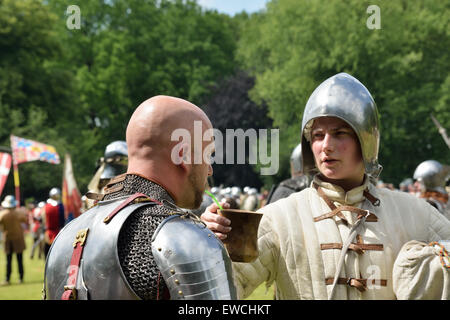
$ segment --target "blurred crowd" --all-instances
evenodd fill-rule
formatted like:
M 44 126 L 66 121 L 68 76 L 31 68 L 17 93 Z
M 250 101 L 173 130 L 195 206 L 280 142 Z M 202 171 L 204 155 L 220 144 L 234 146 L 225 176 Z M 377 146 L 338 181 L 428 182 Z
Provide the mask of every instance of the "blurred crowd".
M 269 191 L 264 189 L 259 190 L 255 187 L 245 186 L 243 189 L 238 186 L 226 187 L 221 185 L 219 186 L 214 186 L 209 190 L 219 202 L 226 202 L 230 205 L 230 209 L 238 209 L 251 211 L 255 211 L 264 206 L 266 203 L 268 197 Z M 198 209 L 193 211 L 196 215 L 201 215 L 209 205 L 213 203 L 213 199 L 205 193 L 203 197 L 203 201 L 201 205 Z

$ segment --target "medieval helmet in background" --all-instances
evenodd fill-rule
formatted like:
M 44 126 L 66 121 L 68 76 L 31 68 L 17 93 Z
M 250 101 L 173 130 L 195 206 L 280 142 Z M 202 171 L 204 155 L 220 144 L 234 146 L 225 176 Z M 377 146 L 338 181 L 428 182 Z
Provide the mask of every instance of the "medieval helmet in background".
M 128 163 L 128 152 L 127 145 L 125 141 L 115 141 L 106 146 L 104 157 L 105 167 L 103 172 L 101 175 L 100 179 L 110 179 L 118 175 L 126 172 Z
M 17 203 L 15 197 L 12 195 L 6 195 L 4 199 L 1 204 L 1 207 L 6 208 L 12 208 L 16 207 Z
M 303 169 L 305 173 L 315 169 L 315 162 L 309 141 L 313 120 L 320 117 L 336 117 L 346 122 L 353 129 L 357 136 L 360 144 L 366 174 L 376 181 L 383 167 L 378 162 L 379 140 L 380 140 L 378 112 L 377 107 L 370 93 L 364 85 L 351 75 L 344 73 L 340 73 L 329 78 L 320 84 L 314 91 L 307 102 L 303 115 L 302 126 L 302 159 Z
M 56 187 L 52 188 L 49 192 L 49 196 L 51 199 L 58 200 L 61 196 L 61 190 L 59 188 Z
M 446 194 L 445 188 L 446 182 L 450 176 L 450 167 L 442 164 L 435 160 L 428 160 L 419 164 L 415 170 L 413 178 L 420 182 L 425 189 L 424 191 L 434 191 Z
M 302 148 L 301 143 L 296 146 L 291 154 L 290 159 L 290 160 L 292 167 L 293 172 L 297 173 L 299 172 L 303 172 L 302 159 Z

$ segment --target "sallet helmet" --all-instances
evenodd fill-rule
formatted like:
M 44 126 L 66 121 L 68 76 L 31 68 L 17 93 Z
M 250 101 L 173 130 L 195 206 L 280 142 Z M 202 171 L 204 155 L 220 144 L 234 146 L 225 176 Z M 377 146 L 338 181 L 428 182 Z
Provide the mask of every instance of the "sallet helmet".
M 302 148 L 301 143 L 296 146 L 291 154 L 290 161 L 292 165 L 292 168 L 294 172 L 302 172 Z
M 445 186 L 450 174 L 450 167 L 442 165 L 442 164 L 435 160 L 428 160 L 419 164 L 415 170 L 413 178 L 417 180 L 422 184 L 426 191 L 435 191 L 446 194 Z
M 100 178 L 101 179 L 110 179 L 122 173 L 126 172 L 128 161 L 128 152 L 127 145 L 125 141 L 114 141 L 107 146 L 105 150 L 104 158 L 105 164 L 105 168 Z
M 377 107 L 370 93 L 362 83 L 351 75 L 344 73 L 340 73 L 329 78 L 320 84 L 314 91 L 307 102 L 304 112 L 302 123 L 302 159 L 303 169 L 305 173 L 315 169 L 315 163 L 312 151 L 310 145 L 310 132 L 313 124 L 313 120 L 320 117 L 336 117 L 346 122 L 353 129 L 357 136 L 360 144 L 366 174 L 370 175 L 372 180 L 376 180 L 382 170 L 382 166 L 378 162 L 379 140 L 380 140 L 379 129 L 379 123 Z

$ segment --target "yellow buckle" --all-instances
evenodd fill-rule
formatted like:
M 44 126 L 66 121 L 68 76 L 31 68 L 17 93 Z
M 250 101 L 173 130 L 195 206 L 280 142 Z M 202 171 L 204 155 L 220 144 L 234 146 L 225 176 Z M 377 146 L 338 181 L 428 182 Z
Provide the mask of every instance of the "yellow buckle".
M 87 236 L 88 232 L 89 229 L 87 228 L 79 231 L 78 232 L 76 236 L 76 238 L 73 244 L 74 249 L 75 248 L 78 242 L 82 246 L 84 246 Z
M 136 204 L 136 203 L 151 202 L 152 202 L 152 200 L 148 198 L 140 197 L 138 198 L 137 198 L 132 202 Z
M 69 299 L 72 300 L 76 300 L 77 298 L 77 291 L 75 287 L 73 286 L 66 286 L 68 285 L 64 286 L 64 290 L 67 291 L 67 290 L 71 290 L 71 294 Z

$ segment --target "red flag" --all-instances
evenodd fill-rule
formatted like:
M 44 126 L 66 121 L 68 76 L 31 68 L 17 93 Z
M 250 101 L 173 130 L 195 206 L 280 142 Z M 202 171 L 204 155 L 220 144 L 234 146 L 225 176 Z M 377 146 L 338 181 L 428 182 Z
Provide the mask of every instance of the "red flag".
M 65 218 L 67 222 L 77 217 L 81 214 L 81 205 L 82 207 L 81 195 L 78 189 L 75 178 L 73 172 L 71 158 L 69 154 L 66 154 L 65 158 L 64 173 L 63 180 L 62 197 L 62 201 L 64 206 L 65 212 Z
M 11 155 L 7 153 L 0 153 L 0 196 L 6 183 L 8 175 L 10 171 L 11 165 Z

